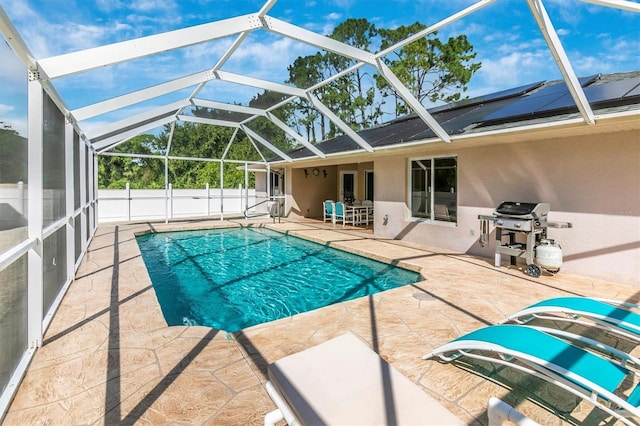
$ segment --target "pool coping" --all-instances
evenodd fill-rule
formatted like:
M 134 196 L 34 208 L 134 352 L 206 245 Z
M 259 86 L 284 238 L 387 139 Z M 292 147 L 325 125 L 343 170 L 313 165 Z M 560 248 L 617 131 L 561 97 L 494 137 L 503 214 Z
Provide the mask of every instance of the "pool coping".
M 566 402 L 551 390 L 543 392 L 555 401 L 555 413 L 505 386 L 452 365 L 420 360 L 423 354 L 461 334 L 498 321 L 516 309 L 545 297 L 575 294 L 624 299 L 638 298 L 638 290 L 629 286 L 564 274 L 532 280 L 514 267 L 494 268 L 491 260 L 374 236 L 361 230 L 335 227 L 316 221 L 289 221 L 274 225 L 264 221 L 241 221 L 246 225 L 274 226 L 286 233 L 305 233 L 309 240 L 317 239 L 329 246 L 357 254 L 373 252 L 391 264 L 403 262 L 421 267 L 424 281 L 260 325 L 227 335 L 206 327 L 166 326 L 134 235 L 143 231 L 204 229 L 237 226 L 235 222 L 101 224 L 45 337 L 45 345 L 39 349 L 4 420 L 5 424 L 56 423 L 62 419 L 71 424 L 103 424 L 108 423 L 263 424 L 263 416 L 275 408 L 264 389 L 267 365 L 289 354 L 295 353 L 350 331 L 369 344 L 372 349 L 432 397 L 470 424 L 485 425 L 487 396 L 501 397 L 544 425 L 568 425 L 558 415 L 580 420 L 593 415 L 591 405 Z

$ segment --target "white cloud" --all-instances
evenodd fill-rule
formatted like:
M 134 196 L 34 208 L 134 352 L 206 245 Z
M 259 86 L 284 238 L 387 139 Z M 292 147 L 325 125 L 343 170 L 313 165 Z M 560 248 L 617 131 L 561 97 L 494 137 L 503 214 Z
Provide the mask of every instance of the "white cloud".
M 547 79 L 553 69 L 554 63 L 550 59 L 550 55 L 545 52 L 513 52 L 510 55 L 496 59 L 484 59 L 482 62 L 482 67 L 477 73 L 478 79 L 483 82 L 482 86 L 494 87 L 499 90 L 541 80 Z
M 282 82 L 288 78 L 287 66 L 293 63 L 298 56 L 303 56 L 315 53 L 318 49 L 303 43 L 298 42 L 289 38 L 278 38 L 280 39 L 255 41 L 248 43 L 244 43 L 233 55 L 229 61 L 229 67 L 238 72 L 244 71 L 250 75 L 257 76 L 276 82 Z
M 14 107 L 10 105 L 0 104 L 0 117 L 2 116 L 9 115 L 9 113 L 15 109 Z
M 158 0 L 133 0 L 128 5 L 131 10 L 142 12 L 157 11 L 171 11 L 176 9 L 177 7 L 174 1 Z
M 16 111 L 15 107 L 11 105 L 0 104 L 0 121 L 5 125 L 9 125 L 11 129 L 17 131 L 19 135 L 25 136 L 27 135 L 28 123 L 26 112 L 24 114 L 20 115 L 18 111 Z
M 0 89 L 0 93 L 3 93 L 8 87 L 6 86 L 16 86 L 21 84 L 26 90 L 26 77 L 27 69 L 25 65 L 20 61 L 18 57 L 0 35 L 0 57 L 3 57 L 0 61 L 0 77 L 3 82 L 3 89 Z
M 78 50 L 102 44 L 109 33 L 108 28 L 103 25 L 94 25 L 80 24 L 70 20 L 59 23 L 53 23 L 47 20 L 47 15 L 37 13 L 29 7 L 26 2 L 14 2 L 8 12 L 15 24 L 18 28 L 22 37 L 34 56 L 38 59 Z

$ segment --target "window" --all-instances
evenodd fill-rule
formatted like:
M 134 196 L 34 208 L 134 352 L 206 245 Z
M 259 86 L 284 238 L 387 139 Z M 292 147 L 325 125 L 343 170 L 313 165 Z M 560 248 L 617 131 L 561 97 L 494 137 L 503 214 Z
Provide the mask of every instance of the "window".
M 411 168 L 410 173 L 410 193 L 409 200 L 412 217 L 438 221 L 457 222 L 457 159 L 453 157 L 444 157 L 442 158 L 435 158 L 415 159 L 410 161 Z
M 374 199 L 374 172 L 372 171 L 367 170 L 366 172 L 365 170 L 365 195 L 364 199 L 373 201 Z

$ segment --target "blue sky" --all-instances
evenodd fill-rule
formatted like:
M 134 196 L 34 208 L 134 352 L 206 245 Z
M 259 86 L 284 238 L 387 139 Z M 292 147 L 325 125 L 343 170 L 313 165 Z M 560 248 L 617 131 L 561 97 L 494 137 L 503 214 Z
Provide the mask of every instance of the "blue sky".
M 257 0 L 68 0 L 0 0 L 0 5 L 8 15 L 37 59 L 209 22 L 258 11 L 265 2 Z M 482 66 L 471 81 L 467 95 L 471 97 L 542 80 L 559 79 L 561 75 L 524 0 L 498 0 L 485 8 L 442 29 L 437 36 L 443 39 L 465 33 L 474 46 Z M 575 0 L 545 0 L 544 4 L 577 75 L 582 76 L 595 74 L 640 70 L 640 14 L 608 8 Z M 54 85 L 70 110 L 212 67 L 234 38 L 232 37 L 64 78 L 54 80 Z M 407 0 L 341 0 L 321 1 L 279 0 L 268 14 L 274 17 L 322 34 L 329 34 L 335 26 L 348 18 L 366 18 L 378 27 L 392 28 L 417 21 L 430 25 L 474 3 L 473 1 Z M 288 78 L 287 66 L 297 57 L 315 53 L 319 49 L 260 29 L 252 33 L 222 69 L 281 83 Z M 19 65 L 10 59 L 0 61 L 0 78 L 17 84 L 0 84 L 0 121 L 8 121 L 21 131 L 25 106 L 16 96 L 26 89 Z M 198 97 L 219 101 L 246 103 L 260 90 L 213 81 Z M 154 101 L 141 104 L 81 123 L 84 128 L 98 127 L 104 123 L 188 96 L 191 89 Z M 0 57 L 9 57 L 7 44 L 2 43 Z

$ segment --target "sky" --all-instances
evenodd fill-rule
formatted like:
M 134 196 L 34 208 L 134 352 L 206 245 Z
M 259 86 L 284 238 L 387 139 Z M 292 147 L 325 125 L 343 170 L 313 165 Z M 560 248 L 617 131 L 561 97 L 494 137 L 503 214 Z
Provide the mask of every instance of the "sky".
M 257 12 L 265 3 L 259 0 L 25 0 L 0 0 L 0 6 L 9 17 L 35 58 L 39 59 Z M 559 79 L 561 75 L 525 0 L 497 0 L 488 6 L 441 29 L 436 36 L 443 40 L 465 33 L 482 65 L 469 84 L 466 96 L 473 97 L 539 81 Z M 601 6 L 576 0 L 544 0 L 544 5 L 577 76 L 640 70 L 640 14 Z M 211 68 L 236 37 L 230 37 L 54 80 L 54 86 L 70 110 Z M 278 0 L 267 15 L 327 36 L 339 24 L 349 18 L 366 18 L 378 28 L 392 28 L 419 22 L 430 26 L 476 2 L 467 0 L 366 0 Z M 282 84 L 288 77 L 287 67 L 298 57 L 316 53 L 318 48 L 263 30 L 255 30 L 247 37 L 241 46 L 223 66 L 222 70 L 248 75 Z M 8 123 L 22 134 L 26 132 L 26 87 L 25 68 L 13 53 L 5 40 L 0 39 L 0 62 L 0 121 Z M 247 104 L 261 90 L 212 80 L 197 97 L 223 102 Z M 189 89 L 79 123 L 89 134 L 106 123 L 187 97 L 192 93 Z

